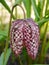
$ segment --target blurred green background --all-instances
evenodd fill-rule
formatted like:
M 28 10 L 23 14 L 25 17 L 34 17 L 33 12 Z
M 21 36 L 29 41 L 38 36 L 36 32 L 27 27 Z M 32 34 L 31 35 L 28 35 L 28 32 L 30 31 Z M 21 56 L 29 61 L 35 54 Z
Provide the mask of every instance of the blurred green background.
M 48 52 L 49 48 L 49 0 L 0 0 L 0 65 L 13 65 L 11 64 L 16 65 L 12 63 L 16 63 L 15 62 L 22 64 L 20 65 L 25 65 L 26 62 L 26 65 L 33 64 L 48 64 L 49 62 L 48 63 L 49 59 L 49 50 Z M 9 24 L 11 12 L 13 5 L 16 5 L 14 4 L 19 4 L 23 7 L 25 12 L 26 18 L 31 18 L 39 25 L 40 31 L 40 45 L 38 55 L 36 59 L 34 60 L 33 60 L 29 57 L 28 56 L 25 49 L 23 49 L 22 55 L 19 55 L 21 56 L 17 58 L 17 56 L 15 59 L 15 56 L 13 52 L 11 51 L 10 46 L 10 41 L 9 39 L 7 44 L 6 41 L 8 37 L 8 34 Z M 19 7 L 15 7 L 12 18 L 12 20 L 16 20 L 14 18 L 15 16 L 17 20 L 18 19 L 24 18 L 23 12 L 21 8 Z M 22 56 L 23 58 L 24 59 L 21 58 Z M 17 65 L 19 65 L 19 64 L 15 64 Z M 12 59 L 11 61 L 9 60 Z M 7 46 L 8 44 L 8 48 Z

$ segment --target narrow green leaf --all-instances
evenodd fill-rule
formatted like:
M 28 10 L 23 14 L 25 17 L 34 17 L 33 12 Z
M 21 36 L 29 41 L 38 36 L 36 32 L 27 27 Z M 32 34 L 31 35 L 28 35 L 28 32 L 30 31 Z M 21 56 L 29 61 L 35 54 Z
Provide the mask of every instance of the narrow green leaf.
M 7 37 L 7 30 L 0 30 L 0 41 L 2 41 L 6 39 Z
M 11 53 L 11 50 L 10 47 L 7 51 L 6 56 L 4 63 L 4 65 L 6 65 L 8 60 Z M 3 52 L 0 57 L 0 65 L 2 65 L 3 64 L 4 52 Z
M 0 57 L 0 65 L 2 65 L 3 61 L 3 58 L 4 54 L 2 53 Z
M 2 34 L 1 36 L 0 34 L 0 40 L 4 39 L 3 38 Z
M 5 30 L 0 30 L 0 35 L 5 36 L 6 38 L 7 34 L 7 31 Z
M 10 14 L 11 14 L 11 11 L 9 7 L 5 1 L 6 0 L 0 0 L 0 3 L 7 9 Z M 12 14 L 13 19 L 15 19 L 15 18 Z
M 46 34 L 48 26 L 48 22 L 47 21 L 45 28 L 43 37 L 42 46 L 39 58 L 38 62 L 40 63 L 44 63 L 43 62 L 45 58 L 45 49 L 47 44 L 46 43 Z M 39 60 L 40 60 L 40 61 L 39 62 Z
M 45 0 L 39 0 L 40 2 L 41 7 L 40 5 L 41 9 L 43 9 L 44 3 Z
M 15 0 L 15 4 L 20 4 L 22 1 L 23 0 Z
M 27 14 L 27 18 L 29 18 L 31 14 L 31 0 L 23 0 L 23 2 L 25 6 Z
M 48 16 L 49 16 L 49 10 L 46 11 L 48 12 L 44 13 Z
M 40 4 L 41 11 L 40 12 L 40 18 L 44 17 L 43 16 L 43 11 L 45 4 L 45 0 L 39 0 Z
M 45 54 L 46 54 L 49 47 L 49 41 L 48 41 L 46 46 L 45 49 Z
M 0 0 L 0 2 L 11 14 L 11 11 L 9 7 L 5 1 L 6 0 Z
M 11 49 L 10 48 L 7 50 L 6 57 L 4 64 L 5 63 L 4 65 L 6 65 L 8 60 L 11 53 Z
M 49 17 L 45 17 L 47 18 L 43 18 L 39 21 L 37 23 L 39 26 L 40 27 L 45 23 L 49 21 Z
M 33 7 L 35 15 L 36 18 L 39 19 L 40 19 L 40 17 L 37 9 L 36 2 L 35 0 L 31 0 Z
M 49 4 L 49 0 L 47 0 L 45 12 L 45 15 L 49 16 L 49 8 L 48 10 Z
M 37 10 L 40 17 L 41 11 L 41 5 L 39 0 L 37 7 Z

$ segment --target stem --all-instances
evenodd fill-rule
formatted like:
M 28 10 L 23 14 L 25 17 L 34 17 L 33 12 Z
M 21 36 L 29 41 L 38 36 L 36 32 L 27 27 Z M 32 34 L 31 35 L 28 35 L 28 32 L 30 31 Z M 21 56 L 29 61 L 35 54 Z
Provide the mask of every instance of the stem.
M 12 11 L 10 17 L 9 28 L 7 38 L 6 42 L 6 46 L 4 52 L 3 64 L 4 65 L 5 60 L 6 56 L 6 54 L 8 47 L 9 43 L 8 42 L 10 38 L 9 34 L 10 36 L 10 30 L 12 17 L 14 8 L 17 6 L 21 7 L 23 11 L 24 15 L 24 19 L 25 17 L 25 12 L 23 8 L 23 7 L 18 4 L 17 4 L 12 7 Z M 23 65 L 21 61 L 20 56 L 18 56 L 20 64 L 21 65 Z
M 18 58 L 20 65 L 23 65 L 22 61 L 21 63 L 20 55 L 18 55 Z
M 48 24 L 48 21 L 46 24 L 44 35 L 44 38 L 42 44 L 42 48 L 41 50 L 40 61 L 41 59 L 40 63 L 43 63 L 45 57 L 45 53 L 46 43 L 46 36 Z
M 6 44 L 4 52 L 3 64 L 4 65 L 5 60 L 6 56 L 6 53 L 8 48 L 9 42 L 8 44 L 10 32 L 10 28 L 12 16 L 12 11 L 11 13 L 9 25 L 9 28 L 7 37 Z
M 48 21 L 46 24 L 44 35 L 43 37 L 44 39 L 43 40 L 41 53 L 41 58 L 40 56 L 41 64 L 43 62 L 45 57 L 45 53 L 46 43 L 46 36 L 48 24 Z M 46 17 L 47 8 L 48 4 L 48 0 L 46 3 L 45 14 Z
M 40 60 L 41 60 L 40 63 L 43 63 L 45 57 L 45 53 L 46 43 L 46 36 L 48 24 L 48 21 L 46 24 L 45 31 L 43 37 L 44 38 L 42 44 L 42 48 L 41 53 L 40 57 L 41 55 Z M 47 8 L 48 4 L 48 0 L 46 3 L 45 14 L 46 17 Z
M 13 10 L 16 6 L 18 6 L 22 9 L 24 14 L 24 19 L 25 17 L 25 12 L 22 6 L 18 4 L 15 4 L 12 9 Z M 13 12 L 14 11 L 12 11 L 12 12 Z
M 45 1 L 45 0 L 42 0 L 42 4 L 41 9 L 40 18 L 41 20 L 43 16 L 43 12 Z

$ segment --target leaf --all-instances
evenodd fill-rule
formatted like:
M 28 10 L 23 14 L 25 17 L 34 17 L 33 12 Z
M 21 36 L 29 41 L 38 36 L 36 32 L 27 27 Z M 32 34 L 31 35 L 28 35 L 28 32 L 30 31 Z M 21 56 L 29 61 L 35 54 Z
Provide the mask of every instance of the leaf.
M 41 11 L 40 12 L 40 19 L 42 19 L 43 15 L 43 11 L 45 4 L 45 0 L 39 0 L 40 4 Z
M 42 11 L 44 6 L 45 0 L 38 0 L 40 1 L 40 6 Z
M 41 7 L 40 5 L 41 9 L 42 9 L 44 5 L 44 1 L 46 0 L 39 0 L 40 2 Z
M 49 16 L 49 8 L 48 10 L 49 4 L 49 0 L 47 0 L 46 5 L 45 11 L 45 15 Z
M 0 65 L 2 65 L 3 61 L 3 58 L 4 54 L 2 53 L 0 57 Z
M 15 4 L 20 4 L 22 1 L 23 0 L 15 0 Z
M 7 37 L 7 30 L 0 30 L 0 41 L 2 41 L 6 39 Z
M 39 16 L 41 13 L 41 5 L 39 1 L 38 3 L 37 9 Z
M 49 40 L 48 42 L 45 49 L 45 54 L 46 54 L 49 47 Z
M 29 18 L 31 14 L 31 0 L 23 0 L 24 5 L 26 9 L 27 14 L 27 18 Z
M 7 9 L 10 14 L 11 14 L 11 11 L 9 7 L 5 1 L 6 0 L 0 0 L 0 3 Z M 12 14 L 13 19 L 15 19 L 15 18 Z
M 0 40 L 4 39 L 3 38 L 2 34 L 1 36 L 0 34 Z
M 43 62 L 45 58 L 45 49 L 47 44 L 46 43 L 46 34 L 48 26 L 48 22 L 47 21 L 45 28 L 43 36 L 42 47 L 41 49 L 39 58 L 38 63 L 43 63 Z M 39 60 L 40 60 L 40 61 L 39 62 Z
M 0 0 L 0 2 L 11 14 L 11 11 L 9 7 L 5 1 L 6 0 Z
M 37 23 L 39 26 L 40 27 L 45 23 L 49 21 L 49 17 L 44 17 L 46 18 L 43 18 L 39 21 Z
M 2 35 L 6 37 L 7 35 L 7 31 L 5 30 L 0 30 L 0 35 Z
M 45 14 L 49 16 L 49 10 L 47 10 Z
M 8 60 L 11 53 L 11 50 L 10 47 L 7 51 L 6 56 L 4 63 L 4 65 L 6 65 Z M 0 57 L 0 65 L 2 65 L 3 64 L 4 52 L 3 52 Z
M 40 19 L 40 17 L 37 9 L 36 2 L 35 0 L 31 0 L 33 7 L 35 15 L 36 18 L 39 19 Z

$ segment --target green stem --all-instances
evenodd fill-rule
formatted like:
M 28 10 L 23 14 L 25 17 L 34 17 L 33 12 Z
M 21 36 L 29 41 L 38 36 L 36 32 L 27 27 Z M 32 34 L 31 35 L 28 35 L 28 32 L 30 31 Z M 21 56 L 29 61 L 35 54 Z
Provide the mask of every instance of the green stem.
M 44 35 L 43 39 L 44 37 L 42 44 L 42 48 L 40 56 L 40 63 L 43 63 L 45 57 L 45 53 L 46 41 L 46 34 L 48 25 L 48 21 L 46 24 L 45 33 L 44 31 Z
M 41 11 L 40 15 L 40 19 L 42 19 L 43 15 L 43 11 L 45 2 L 45 0 L 42 1 Z
M 12 9 L 12 11 L 13 13 L 13 9 L 17 6 L 21 7 L 21 9 L 22 9 L 24 14 L 24 18 L 27 18 L 25 16 L 25 12 L 22 6 L 18 4 L 15 4 Z
M 8 47 L 9 43 L 8 42 L 10 38 L 9 34 L 10 36 L 10 30 L 12 17 L 14 8 L 17 6 L 20 6 L 22 8 L 24 15 L 24 19 L 25 17 L 25 12 L 23 8 L 23 7 L 18 4 L 17 4 L 13 6 L 12 9 L 11 16 L 10 17 L 9 28 L 7 37 L 5 50 L 4 53 L 3 64 L 4 65 L 4 61 L 5 61 L 6 54 Z M 21 61 L 20 56 L 18 56 L 20 64 L 21 65 L 23 65 Z
M 7 37 L 6 44 L 4 52 L 3 64 L 4 65 L 5 57 L 6 59 L 6 53 L 8 48 L 9 42 L 8 44 L 10 32 L 10 28 L 12 16 L 12 11 L 11 13 L 9 25 L 9 28 Z
M 49 17 L 48 18 L 45 18 L 45 20 L 43 19 L 43 23 L 42 24 L 45 23 L 45 21 L 47 21 L 47 23 L 46 23 L 45 31 L 44 31 L 44 34 L 42 39 L 43 39 L 43 42 L 42 42 L 42 49 L 40 53 L 40 56 L 39 56 L 38 63 L 43 63 L 45 57 L 45 48 L 46 48 L 46 32 L 47 32 L 48 22 L 49 20 L 48 19 Z M 45 16 L 46 16 L 46 12 L 47 12 L 47 5 L 48 5 L 48 2 L 46 3 L 46 8 L 45 8 Z M 43 2 L 44 3 L 44 2 Z M 42 7 L 43 8 L 43 7 Z M 41 21 L 42 22 L 42 21 Z M 40 23 L 41 24 L 41 23 Z M 40 60 L 40 61 L 39 61 Z
M 48 25 L 48 21 L 46 24 L 44 35 L 43 39 L 44 38 L 43 40 L 41 53 L 41 58 L 40 56 L 41 64 L 43 62 L 45 57 L 45 53 L 46 43 L 46 34 Z M 46 15 L 47 10 L 48 2 L 47 0 L 45 11 L 45 17 Z

